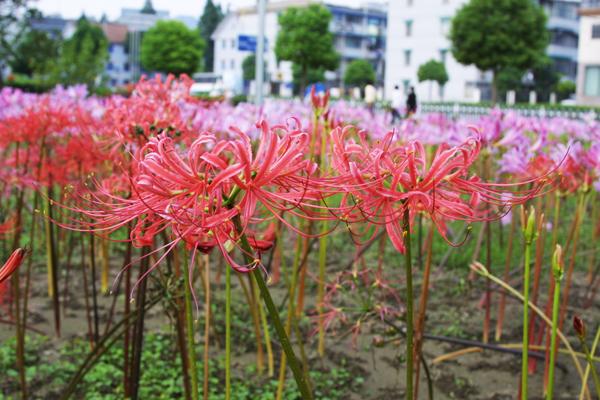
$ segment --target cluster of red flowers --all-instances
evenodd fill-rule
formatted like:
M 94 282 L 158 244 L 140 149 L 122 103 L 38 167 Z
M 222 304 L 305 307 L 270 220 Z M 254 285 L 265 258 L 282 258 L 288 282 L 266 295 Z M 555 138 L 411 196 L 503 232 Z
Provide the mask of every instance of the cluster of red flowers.
M 446 223 L 452 220 L 473 221 L 494 218 L 511 206 L 525 201 L 538 192 L 548 179 L 531 179 L 523 183 L 532 184 L 528 190 L 517 193 L 511 185 L 485 183 L 469 171 L 481 152 L 481 140 L 478 132 L 459 146 L 439 145 L 432 155 L 419 141 L 404 143 L 399 141 L 395 132 L 390 132 L 381 140 L 374 141 L 351 126 L 343 127 L 339 120 L 329 133 L 323 125 L 304 130 L 298 120 L 291 118 L 285 125 L 270 125 L 264 121 L 257 122 L 258 140 L 252 141 L 253 134 L 232 127 L 229 132 L 195 132 L 191 123 L 200 104 L 188 96 L 191 79 L 141 80 L 129 98 L 112 98 L 103 104 L 103 111 L 100 116 L 75 102 L 55 103 L 43 98 L 19 115 L 4 120 L 0 137 L 8 139 L 3 143 L 25 143 L 13 146 L 9 163 L 17 173 L 0 179 L 5 185 L 16 178 L 35 187 L 57 184 L 74 188 L 74 195 L 62 202 L 64 209 L 78 212 L 77 229 L 110 232 L 126 225 L 132 226 L 130 238 L 136 246 L 152 246 L 156 235 L 163 232 L 172 240 L 157 251 L 169 250 L 182 240 L 189 248 L 207 252 L 216 247 L 237 271 L 248 271 L 260 264 L 259 256 L 252 254 L 253 263 L 235 261 L 230 255 L 244 234 L 257 253 L 269 247 L 274 238 L 273 222 L 279 222 L 302 234 L 293 222 L 298 219 L 333 220 L 345 222 L 356 236 L 371 235 L 384 226 L 397 251 L 404 252 L 402 219 L 407 214 L 411 222 L 418 213 L 428 214 L 442 235 L 446 238 Z M 313 94 L 312 99 L 317 115 L 331 121 L 326 97 Z M 91 179 L 95 182 L 84 190 L 77 182 Z M 316 152 L 321 153 L 320 164 L 313 161 Z

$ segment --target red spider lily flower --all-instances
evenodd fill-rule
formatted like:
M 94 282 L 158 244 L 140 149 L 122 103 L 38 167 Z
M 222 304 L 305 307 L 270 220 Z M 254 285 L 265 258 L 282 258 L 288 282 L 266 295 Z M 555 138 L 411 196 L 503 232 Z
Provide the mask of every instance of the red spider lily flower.
M 323 93 L 316 93 L 316 85 L 312 85 L 310 96 L 312 104 L 314 110 L 317 115 L 321 115 L 327 111 L 329 102 L 330 95 L 330 91 L 328 89 Z
M 22 263 L 24 259 L 26 253 L 24 249 L 20 248 L 15 250 L 4 264 L 0 270 L 0 285 L 10 277 L 14 272 Z
M 240 177 L 232 177 L 234 182 L 243 192 L 238 204 L 244 221 L 248 221 L 256 213 L 256 209 L 259 204 L 266 208 L 270 214 L 294 230 L 299 231 L 280 216 L 281 210 L 303 217 L 307 217 L 306 209 L 318 207 L 311 203 L 319 200 L 321 196 L 317 181 L 312 177 L 318 165 L 306 158 L 309 136 L 306 132 L 302 131 L 298 120 L 292 119 L 295 127 L 279 125 L 270 127 L 264 120 L 257 124 L 261 134 L 257 150 L 253 151 L 249 137 L 237 129 L 232 128 L 240 137 L 231 144 L 234 157 L 239 164 L 244 166 Z
M 363 133 L 359 133 L 359 142 L 344 139 L 354 128 L 348 127 L 332 131 L 333 164 L 340 176 L 340 183 L 345 189 L 344 203 L 346 207 L 342 218 L 350 222 L 368 221 L 368 225 L 384 225 L 395 248 L 401 252 L 405 251 L 402 224 L 403 213 L 408 212 L 411 226 L 415 216 L 421 212 L 428 214 L 443 237 L 451 244 L 446 234 L 446 221 L 459 220 L 470 222 L 496 218 L 509 207 L 522 203 L 540 191 L 540 184 L 529 190 L 520 192 L 504 190 L 509 188 L 538 181 L 544 184 L 545 178 L 512 184 L 483 183 L 476 175 L 469 175 L 469 169 L 477 159 L 481 149 L 479 135 L 458 146 L 440 145 L 431 159 L 427 158 L 427 152 L 422 144 L 416 141 L 405 144 L 393 143 L 394 132 L 389 132 L 381 141 L 370 144 Z M 488 205 L 481 208 L 480 203 Z

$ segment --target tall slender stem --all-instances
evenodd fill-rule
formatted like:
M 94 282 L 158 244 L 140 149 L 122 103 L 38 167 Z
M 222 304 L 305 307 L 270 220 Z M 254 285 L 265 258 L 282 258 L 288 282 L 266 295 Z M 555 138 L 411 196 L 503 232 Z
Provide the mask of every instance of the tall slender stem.
M 205 280 L 204 278 L 205 290 L 205 312 L 204 347 L 204 366 L 203 396 L 204 400 L 208 400 L 209 392 L 208 394 L 209 374 L 209 360 L 210 330 L 211 308 L 211 304 L 210 300 L 211 296 L 210 291 L 210 272 L 209 257 L 206 253 L 204 257 Z
M 405 267 L 407 292 L 406 299 L 406 324 L 407 328 L 406 337 L 406 400 L 413 400 L 413 370 L 414 366 L 413 357 L 413 338 L 414 334 L 413 307 L 412 263 L 411 242 L 409 210 L 406 208 L 404 212 L 403 221 L 403 232 L 405 236 Z
M 562 276 L 559 277 L 555 275 L 554 279 L 555 285 L 554 290 L 552 314 L 551 340 L 550 345 L 550 357 L 548 375 L 547 400 L 553 400 L 554 380 L 555 362 L 557 346 L 556 345 L 560 300 L 560 288 Z
M 225 266 L 226 280 L 226 294 L 225 317 L 226 321 L 225 354 L 225 396 L 226 400 L 229 400 L 231 395 L 231 266 Z
M 251 273 L 256 281 L 268 311 L 270 319 L 274 326 L 280 342 L 301 394 L 303 400 L 313 400 L 312 394 L 308 386 L 306 378 L 301 367 L 296 357 L 290 341 L 279 316 L 278 310 L 273 301 L 265 281 L 259 268 L 255 268 Z M 253 251 L 246 236 L 243 233 L 240 238 L 241 246 L 248 264 L 256 262 L 252 257 Z M 233 219 L 237 232 L 243 232 L 242 223 L 238 214 Z
M 521 397 L 523 400 L 527 400 L 528 386 L 527 388 L 528 378 L 528 363 L 529 341 L 529 311 L 528 306 L 529 302 L 530 280 L 530 268 L 531 248 L 533 243 L 535 216 L 533 209 L 532 209 L 524 227 L 525 245 L 524 283 L 524 291 L 523 296 L 524 300 L 523 311 L 523 336 L 522 340 L 523 344 L 522 355 Z
M 189 373 L 191 380 L 191 396 L 193 400 L 199 400 L 198 387 L 198 378 L 194 334 L 194 322 L 192 308 L 192 304 L 191 287 L 192 283 L 191 276 L 193 265 L 189 265 L 186 261 L 184 264 L 184 287 L 185 285 L 184 294 L 185 304 L 186 326 L 187 339 L 188 361 L 188 365 L 190 369 Z
M 319 316 L 318 323 L 318 353 L 320 357 L 323 357 L 325 352 L 325 319 L 323 303 L 325 294 L 326 265 L 327 251 L 327 237 L 325 234 L 328 229 L 328 225 L 327 221 L 323 221 L 321 225 L 321 236 L 319 239 L 319 272 L 317 306 Z

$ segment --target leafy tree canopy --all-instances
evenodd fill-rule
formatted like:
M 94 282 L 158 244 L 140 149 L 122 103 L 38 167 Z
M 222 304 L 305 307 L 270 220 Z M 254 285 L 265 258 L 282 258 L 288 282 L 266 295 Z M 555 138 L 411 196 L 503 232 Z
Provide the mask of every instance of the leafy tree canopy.
M 288 60 L 301 69 L 301 93 L 308 82 L 309 70 L 334 70 L 338 67 L 340 58 L 334 47 L 332 34 L 329 30 L 329 26 L 332 16 L 329 10 L 324 6 L 315 4 L 302 8 L 289 8 L 279 15 L 278 21 L 280 27 L 275 46 L 275 52 L 278 60 Z
M 375 82 L 376 78 L 375 70 L 370 62 L 366 60 L 359 59 L 354 61 L 350 62 L 346 69 L 343 80 L 346 85 L 351 86 L 356 86 L 361 87 Z
M 188 29 L 182 22 L 176 21 L 158 21 L 156 25 L 146 32 L 142 40 L 141 49 L 141 58 L 142 66 L 148 70 L 166 73 L 172 73 L 178 75 L 183 73 L 187 74 L 191 74 L 195 72 L 199 69 L 205 45 L 199 34 L 196 31 Z
M 243 80 L 247 81 L 251 81 L 255 79 L 256 71 L 256 58 L 255 54 L 250 54 L 243 60 L 242 64 L 243 76 Z M 263 74 L 267 75 L 266 74 L 267 68 L 266 62 L 264 65 L 264 70 Z
M 546 15 L 542 8 L 532 0 L 471 0 L 460 8 L 452 20 L 450 32 L 450 38 L 452 45 L 452 53 L 455 59 L 464 65 L 474 65 L 481 70 L 491 70 L 494 74 L 494 82 L 493 97 L 495 97 L 495 80 L 498 72 L 510 68 L 521 70 L 526 70 L 534 66 L 538 60 L 544 57 L 549 38 L 546 28 Z
M 203 13 L 199 21 L 198 27 L 200 34 L 206 45 L 206 50 L 204 54 L 204 69 L 207 71 L 213 71 L 214 65 L 214 42 L 211 38 L 211 36 L 219 24 L 222 20 L 224 16 L 220 5 L 215 5 L 212 0 L 207 0 L 204 9 Z
M 84 15 L 78 19 L 75 32 L 69 39 L 65 40 L 57 67 L 55 73 L 58 81 L 68 84 L 83 83 L 93 87 L 98 79 L 101 75 L 108 57 L 108 41 L 101 28 L 98 26 L 89 22 Z
M 19 41 L 15 44 L 15 55 L 10 61 L 10 65 L 13 72 L 23 74 L 30 76 L 36 74 L 44 75 L 52 71 L 58 61 L 61 39 L 51 37 L 47 32 L 32 30 L 28 30 Z
M 449 79 L 445 66 L 442 62 L 438 61 L 432 59 L 421 65 L 418 70 L 417 75 L 419 82 L 428 81 L 433 81 L 437 82 L 440 86 L 444 86 Z

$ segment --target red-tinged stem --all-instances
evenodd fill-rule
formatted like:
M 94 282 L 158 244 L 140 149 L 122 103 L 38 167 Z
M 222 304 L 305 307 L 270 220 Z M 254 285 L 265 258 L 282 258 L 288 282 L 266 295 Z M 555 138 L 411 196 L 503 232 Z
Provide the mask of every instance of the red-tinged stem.
M 517 222 L 517 214 L 515 211 L 512 212 L 511 227 L 509 234 L 507 248 L 506 253 L 505 266 L 503 280 L 508 282 L 510 274 L 510 267 L 512 259 L 513 246 L 514 236 L 516 230 Z M 506 292 L 502 287 L 500 290 L 500 298 L 498 308 L 498 313 L 496 329 L 495 336 L 495 341 L 500 341 L 502 336 L 503 324 L 505 312 L 506 302 Z
M 534 269 L 534 278 L 531 298 L 531 302 L 535 305 L 537 305 L 539 290 L 539 286 L 541 271 L 541 266 L 543 259 L 544 252 L 545 232 L 544 225 L 545 221 L 544 214 L 541 213 L 537 228 L 536 251 L 536 255 Z M 529 342 L 532 344 L 537 344 L 535 332 L 536 314 L 532 313 L 530 320 L 529 333 Z M 533 358 L 529 360 L 529 373 L 532 374 L 536 371 L 537 360 Z
M 425 329 L 425 319 L 427 307 L 429 287 L 430 276 L 432 257 L 432 248 L 434 228 L 433 223 L 430 227 L 426 241 L 426 252 L 425 269 L 423 273 L 423 282 L 420 296 L 418 313 L 415 331 L 416 332 L 415 343 L 415 359 L 417 360 L 421 359 L 422 355 L 423 336 Z M 415 378 L 414 397 L 418 399 L 420 375 L 420 363 L 416 362 L 415 365 Z
M 592 194 L 592 209 L 591 213 L 592 229 L 590 245 L 592 243 L 592 247 L 589 252 L 587 281 L 589 286 L 593 285 L 594 279 L 594 270 L 596 250 L 594 246 L 598 240 L 598 230 L 594 224 L 596 224 L 598 220 L 598 194 Z
M 489 341 L 490 324 L 491 316 L 491 300 L 492 302 L 491 284 L 489 280 L 486 281 L 485 304 L 485 314 L 483 330 L 483 335 L 482 339 L 483 343 L 488 343 Z M 491 233 L 491 222 L 486 220 L 485 224 L 486 240 L 486 268 L 491 271 L 491 244 L 492 240 Z
M 99 316 L 97 296 L 96 275 L 95 245 L 95 237 L 93 234 L 89 236 L 90 240 L 89 252 L 91 271 L 91 277 L 90 277 L 92 289 L 92 301 L 93 311 L 94 333 L 94 341 L 97 342 L 99 338 Z
M 130 377 L 131 383 L 131 400 L 138 400 L 139 396 L 139 387 L 141 375 L 141 359 L 143 344 L 143 336 L 145 313 L 147 279 L 141 279 L 137 289 L 136 298 L 137 308 L 136 313 L 137 317 L 135 323 L 133 331 L 133 335 L 131 367 Z M 148 247 L 144 247 L 142 251 L 142 257 L 140 265 L 139 278 L 142 278 L 148 268 L 149 262 L 148 251 Z
M 582 220 L 586 202 L 586 197 L 584 193 L 580 192 L 578 200 L 578 204 L 575 217 L 573 229 L 574 232 L 572 242 L 572 250 L 566 277 L 564 288 L 561 294 L 563 298 L 562 301 L 559 322 L 559 329 L 562 329 L 566 315 L 572 278 L 577 252 L 581 221 Z

